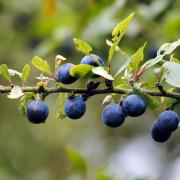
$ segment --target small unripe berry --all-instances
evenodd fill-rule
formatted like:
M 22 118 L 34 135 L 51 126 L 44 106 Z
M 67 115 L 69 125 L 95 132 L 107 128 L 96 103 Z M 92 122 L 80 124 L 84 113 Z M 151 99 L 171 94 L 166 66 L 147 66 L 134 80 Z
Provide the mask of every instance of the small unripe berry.
M 35 124 L 43 123 L 47 118 L 49 113 L 49 110 L 47 105 L 44 101 L 38 100 L 34 100 L 30 102 L 27 107 L 27 117 L 29 121 Z
M 136 94 L 132 94 L 128 96 L 127 96 L 122 103 L 122 108 L 125 114 L 129 116 L 136 117 L 141 115 L 146 111 L 147 105 L 144 99 L 140 96 Z
M 100 84 L 100 82 L 96 82 L 90 81 L 87 83 L 87 90 L 90 90 L 97 89 Z
M 111 88 L 113 84 L 111 80 L 105 79 L 105 85 L 109 88 Z
M 171 135 L 171 132 L 165 132 L 159 129 L 159 123 L 160 122 L 156 121 L 152 124 L 151 131 L 151 135 L 154 141 L 158 142 L 162 142 L 160 143 L 167 141 Z
M 73 96 L 75 97 L 71 97 L 67 98 L 66 102 L 65 103 L 65 107 L 64 105 L 65 112 L 68 117 L 72 119 L 76 119 L 81 118 L 84 114 L 86 110 L 86 105 L 82 97 L 78 96 Z
M 94 54 L 91 54 L 91 56 L 87 55 L 82 58 L 81 63 L 82 64 L 86 64 L 96 67 L 100 65 L 96 62 L 95 58 L 96 59 L 98 60 L 96 61 L 100 61 L 99 62 L 103 67 L 104 65 L 104 63 L 102 59 L 98 56 Z
M 104 109 L 102 113 L 102 119 L 104 123 L 105 124 L 110 127 L 114 128 L 118 127 L 124 122 L 125 118 L 125 116 L 120 105 L 116 104 L 110 104 L 108 105 L 104 108 Z
M 170 132 L 175 131 L 178 127 L 179 121 L 180 121 L 179 117 L 176 112 L 170 110 L 166 110 L 168 111 L 165 111 L 161 113 L 160 114 L 158 118 L 158 125 L 159 129 L 166 132 Z
M 61 65 L 58 70 L 57 73 L 57 80 L 63 83 L 64 84 L 70 84 L 76 81 L 77 79 L 77 78 L 70 75 L 70 68 L 74 66 L 74 64 L 68 63 L 67 64 Z

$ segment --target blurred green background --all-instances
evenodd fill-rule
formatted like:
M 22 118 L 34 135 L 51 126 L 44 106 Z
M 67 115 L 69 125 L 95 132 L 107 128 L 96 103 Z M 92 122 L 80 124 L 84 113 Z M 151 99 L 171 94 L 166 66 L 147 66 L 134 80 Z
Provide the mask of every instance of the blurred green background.
M 48 96 L 47 100 L 50 110 L 50 114 L 46 123 L 41 125 L 34 125 L 29 123 L 18 111 L 17 105 L 18 101 L 8 100 L 5 95 L 0 95 L 0 180 L 112 180 L 152 180 L 156 179 L 167 180 L 180 180 L 180 143 L 179 145 L 180 132 L 176 131 L 168 142 L 161 144 L 153 142 L 150 136 L 149 131 L 151 124 L 165 107 L 161 106 L 154 110 L 148 110 L 143 116 L 136 118 L 128 118 L 121 128 L 114 129 L 108 128 L 101 121 L 101 113 L 104 106 L 101 105 L 104 95 L 99 95 L 91 98 L 87 103 L 87 111 L 85 116 L 76 122 L 69 119 L 57 120 L 55 103 L 57 95 Z M 136 13 L 127 33 L 120 44 L 120 47 L 130 55 L 147 40 L 147 45 L 145 53 L 145 60 L 155 56 L 157 48 L 163 43 L 177 40 L 180 36 L 180 1 L 176 0 L 80 0 L 18 0 L 14 1 L 10 0 L 0 0 L 0 64 L 6 63 L 8 67 L 19 71 L 23 68 L 24 64 L 29 63 L 34 55 L 40 56 L 47 60 L 53 67 L 55 57 L 58 53 L 68 58 L 68 61 L 78 65 L 83 55 L 76 51 L 73 45 L 72 37 L 83 39 L 93 46 L 94 52 L 103 58 L 107 64 L 108 48 L 104 40 L 111 38 L 111 32 L 116 23 L 123 19 L 132 12 Z M 113 60 L 113 72 L 114 74 L 118 66 L 124 62 L 120 55 L 117 52 Z M 32 85 L 37 81 L 34 77 L 40 74 L 38 71 L 32 68 L 28 85 Z M 84 82 L 80 81 L 74 86 L 84 86 Z M 176 57 L 178 58 L 180 54 L 176 50 Z M 1 77 L 1 84 L 6 84 Z M 175 110 L 180 111 L 179 105 Z

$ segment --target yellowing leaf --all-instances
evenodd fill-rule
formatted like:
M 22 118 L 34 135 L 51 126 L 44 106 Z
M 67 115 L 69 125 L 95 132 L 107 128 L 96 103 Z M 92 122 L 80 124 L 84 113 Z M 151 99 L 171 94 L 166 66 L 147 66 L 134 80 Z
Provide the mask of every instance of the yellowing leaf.
M 54 15 L 57 10 L 57 5 L 56 0 L 43 0 L 43 8 L 42 6 L 45 15 L 50 16 Z
M 89 74 L 91 72 L 92 66 L 85 64 L 80 64 L 78 65 L 74 65 L 70 70 L 70 74 L 75 77 L 79 78 L 83 78 Z
M 127 30 L 128 26 L 132 19 L 135 13 L 131 13 L 129 16 L 119 23 L 118 23 L 114 29 L 113 28 L 112 36 L 118 36 L 119 33 L 124 34 Z
M 131 14 L 125 19 L 116 25 L 114 29 L 113 28 L 112 37 L 113 35 L 112 42 L 113 40 L 112 44 L 113 43 L 110 48 L 109 50 L 108 63 L 110 64 L 112 60 L 113 55 L 115 51 L 116 50 L 119 43 L 123 36 L 127 30 L 129 24 L 132 19 L 132 18 L 134 15 L 134 13 Z
M 74 38 L 73 41 L 76 47 L 76 49 L 86 55 L 90 54 L 90 53 L 92 50 L 92 48 L 89 44 L 82 40 Z

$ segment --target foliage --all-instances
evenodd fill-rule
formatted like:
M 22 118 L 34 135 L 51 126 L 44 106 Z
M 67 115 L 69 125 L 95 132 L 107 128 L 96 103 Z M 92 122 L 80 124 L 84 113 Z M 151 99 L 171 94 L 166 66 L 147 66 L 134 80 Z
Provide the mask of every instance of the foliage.
M 127 30 L 128 26 L 132 19 L 134 12 L 126 18 L 115 26 L 112 32 L 112 42 L 108 45 L 110 45 L 108 61 L 108 66 L 104 67 L 100 65 L 97 68 L 87 64 L 82 64 L 76 65 L 71 68 L 69 73 L 73 76 L 79 78 L 93 78 L 92 73 L 101 77 L 106 81 L 113 81 L 120 78 L 123 80 L 123 84 L 129 84 L 129 86 L 132 86 L 133 92 L 141 95 L 145 98 L 148 103 L 149 107 L 154 108 L 159 105 L 158 101 L 143 90 L 149 82 L 142 83 L 141 78 L 143 74 L 153 66 L 161 62 L 161 64 L 159 64 L 159 68 L 161 76 L 157 76 L 157 82 L 159 86 L 164 80 L 170 85 L 174 87 L 180 87 L 179 76 L 180 66 L 177 59 L 173 58 L 172 53 L 180 44 L 180 40 L 170 43 L 166 43 L 161 46 L 157 52 L 157 56 L 153 59 L 147 60 L 143 65 L 144 55 L 144 50 L 146 43 L 136 51 L 133 55 L 129 56 L 124 52 L 123 53 L 127 58 L 126 62 L 121 66 L 118 69 L 114 77 L 110 73 L 111 63 L 115 50 L 116 50 L 121 39 Z M 56 80 L 56 78 L 53 74 L 50 66 L 47 61 L 37 56 L 34 56 L 31 62 L 32 62 L 33 66 L 38 69 L 43 73 L 48 75 L 48 77 L 44 77 L 42 73 L 40 76 L 40 80 L 37 84 L 38 88 L 43 88 L 39 91 L 43 99 L 43 90 L 50 80 Z M 0 70 L 1 68 L 1 74 L 7 81 L 11 82 L 10 71 L 11 75 L 20 74 L 20 77 L 23 83 L 27 80 L 30 72 L 30 67 L 27 63 L 24 67 L 21 74 L 15 70 L 9 70 L 6 64 L 2 64 Z M 86 55 L 90 55 L 92 48 L 88 43 L 79 39 L 74 38 L 73 40 L 77 50 L 81 52 Z M 63 107 L 64 102 L 67 97 L 67 93 L 61 92 L 58 99 L 56 104 L 58 108 L 57 117 L 64 118 L 66 117 Z M 6 97 L 13 99 L 19 98 L 24 95 L 24 94 L 20 86 L 14 84 L 10 94 Z M 169 61 L 164 59 L 166 55 L 171 55 Z M 117 84 L 116 87 L 123 87 L 122 84 Z M 58 55 L 59 58 L 64 56 Z M 20 110 L 22 111 L 24 104 Z M 57 62 L 60 60 L 56 58 Z M 153 89 L 157 86 L 155 84 Z M 54 79 L 51 79 L 52 75 Z M 151 88 L 149 85 L 149 91 Z M 47 90 L 48 95 L 50 93 Z M 117 75 L 121 74 L 121 76 Z M 154 69 L 157 70 L 158 68 Z

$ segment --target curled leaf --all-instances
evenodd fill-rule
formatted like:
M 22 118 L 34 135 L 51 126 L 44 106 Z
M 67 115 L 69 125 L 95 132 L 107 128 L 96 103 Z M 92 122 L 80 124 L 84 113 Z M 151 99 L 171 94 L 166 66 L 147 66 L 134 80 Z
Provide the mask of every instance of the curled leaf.
M 162 67 L 163 67 L 164 71 L 164 73 L 163 77 L 166 81 L 169 84 L 175 87 L 176 87 L 180 88 L 180 64 L 174 62 L 170 62 L 168 61 L 164 63 Z
M 166 43 L 162 45 L 159 49 L 157 53 L 157 56 L 162 55 L 164 56 L 170 54 L 179 46 L 180 46 L 180 39 L 177 40 L 177 41 L 170 43 Z
M 12 69 L 8 69 L 10 76 L 15 76 L 16 75 L 20 77 L 20 79 L 22 75 L 23 74 L 17 71 Z
M 107 95 L 103 100 L 102 104 L 104 105 L 105 104 L 109 104 L 114 102 L 112 95 Z
M 105 78 L 106 79 L 110 80 L 114 80 L 114 79 L 107 71 L 104 67 L 100 66 L 98 67 L 94 67 L 92 68 L 92 72 L 97 75 L 101 75 L 100 76 Z
M 7 95 L 8 98 L 13 99 L 17 99 L 24 95 L 24 92 L 23 94 L 22 90 L 20 86 L 15 86 L 11 89 L 11 93 L 10 91 L 9 95 Z
M 111 47 L 113 46 L 113 45 L 112 41 L 111 41 L 107 39 L 106 42 L 107 45 Z M 117 45 L 115 48 L 115 49 L 117 52 L 121 50 L 120 49 Z

